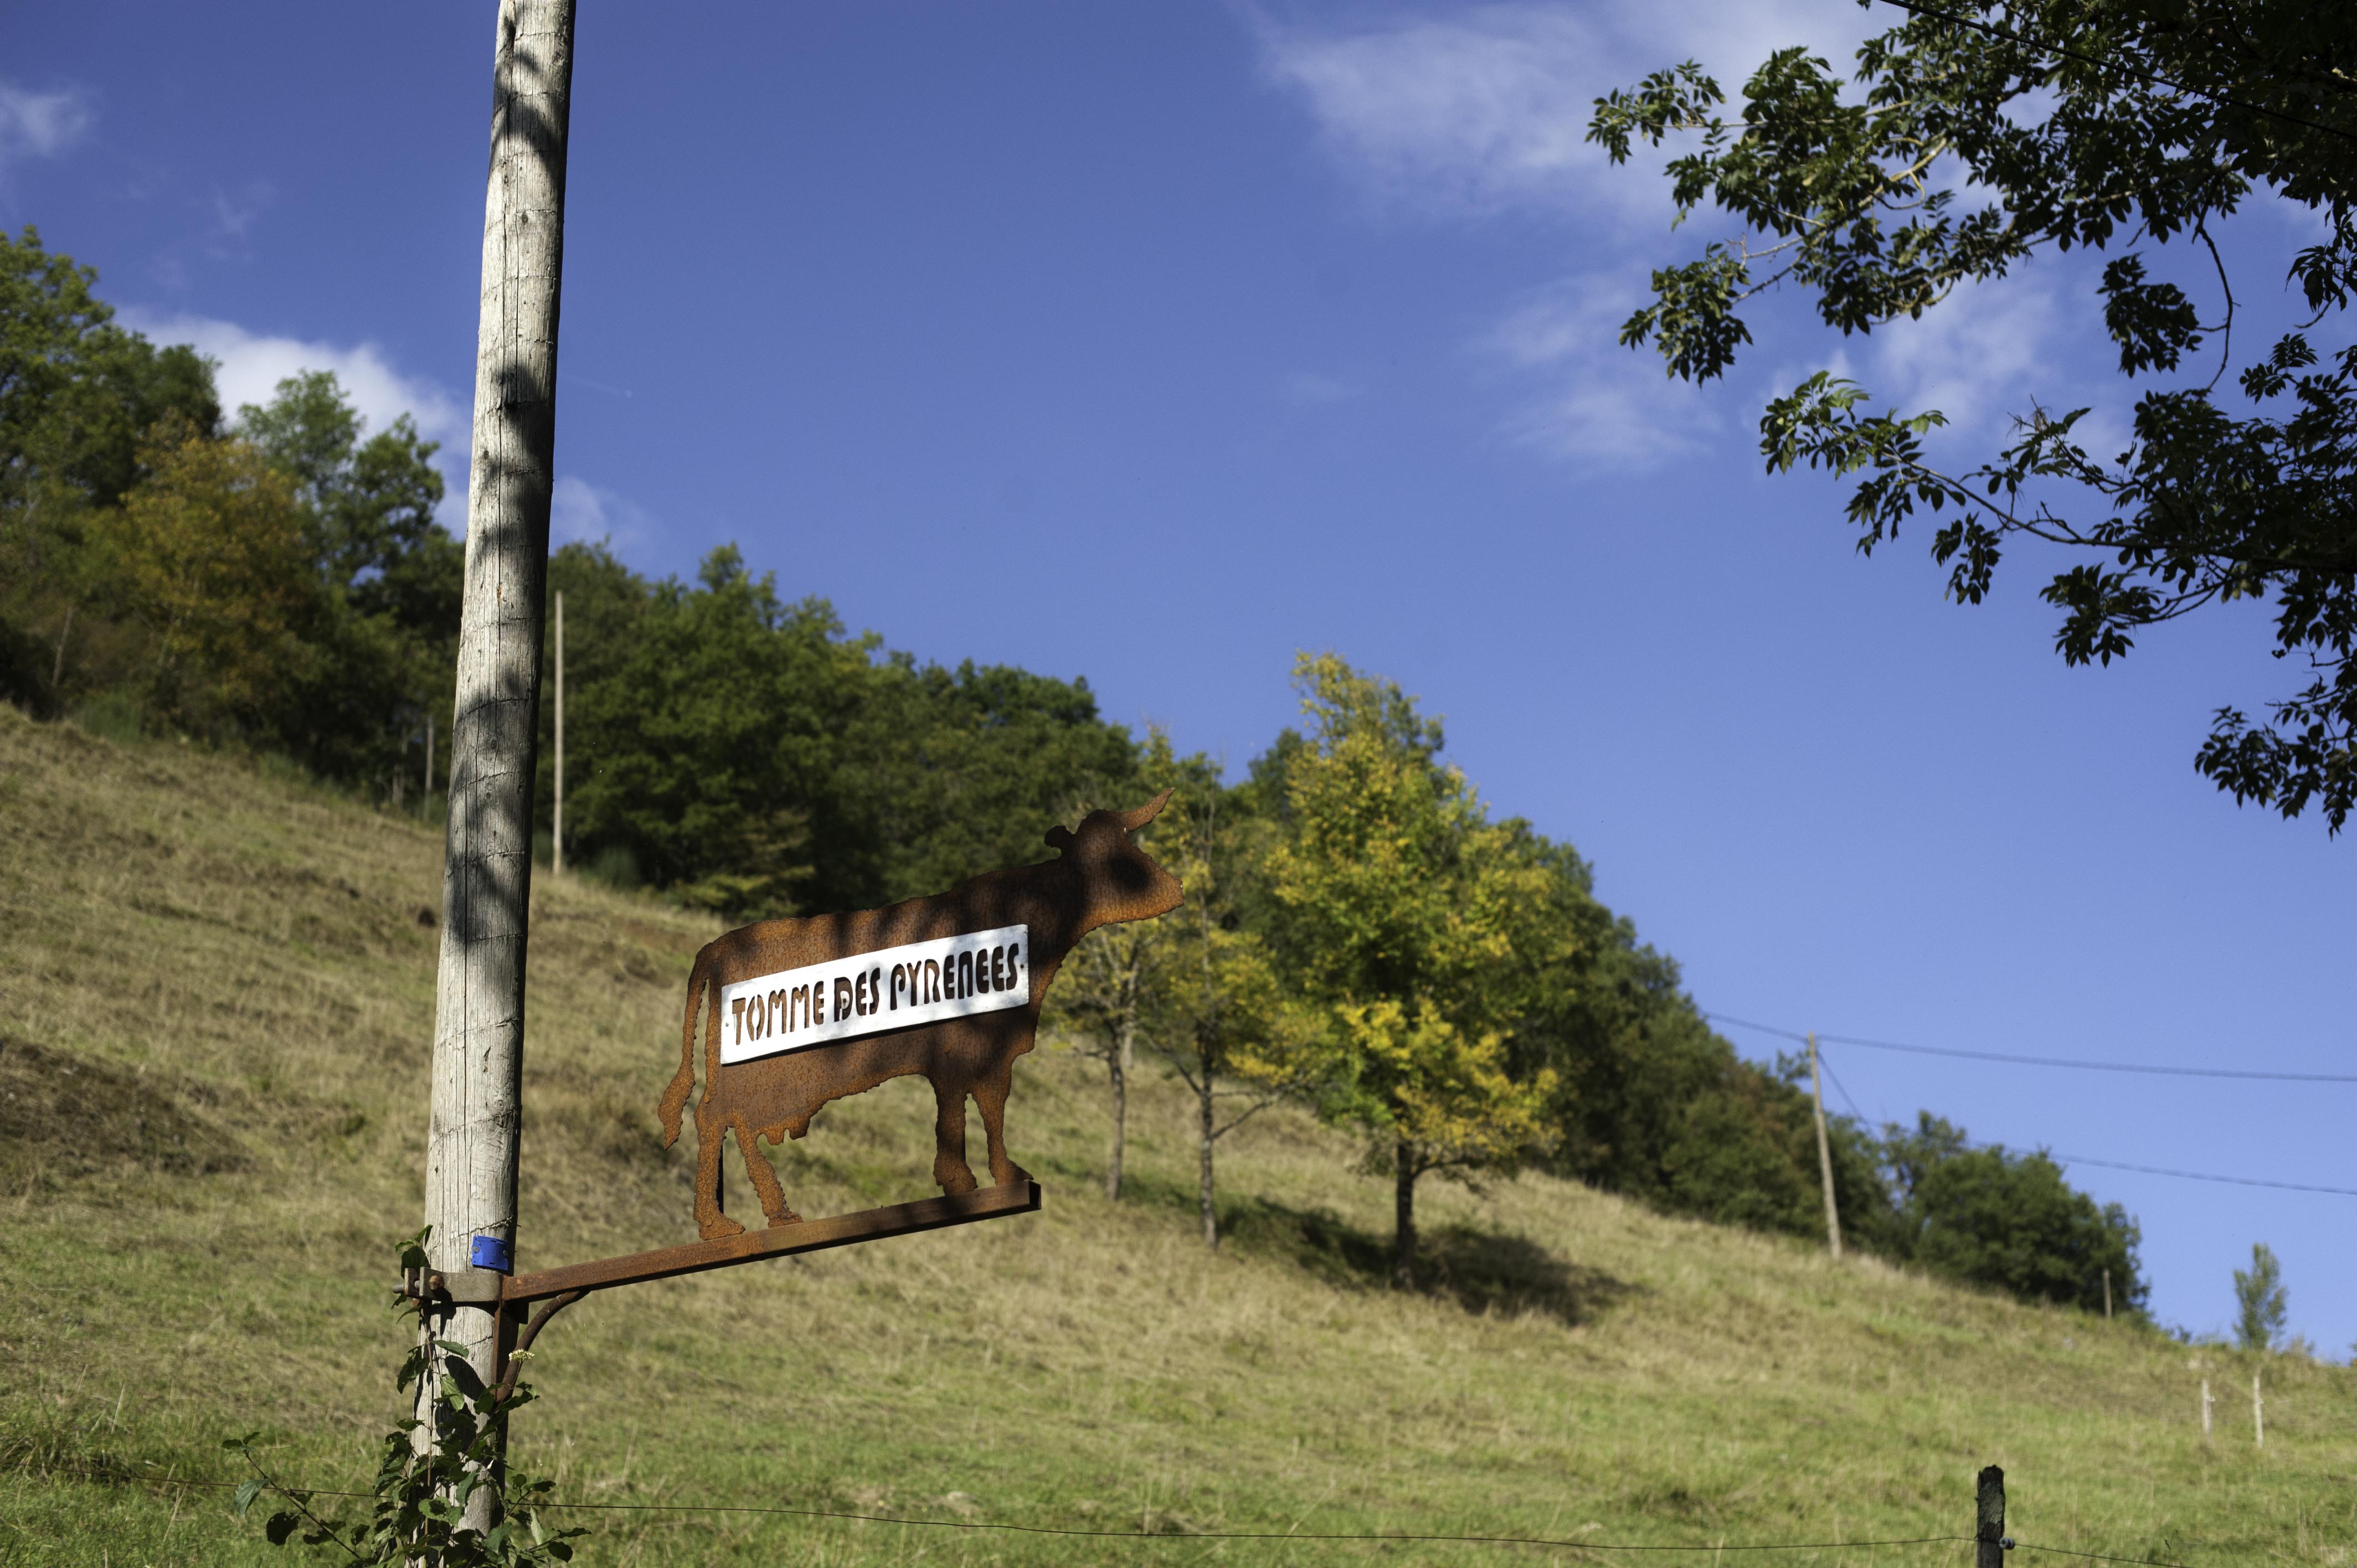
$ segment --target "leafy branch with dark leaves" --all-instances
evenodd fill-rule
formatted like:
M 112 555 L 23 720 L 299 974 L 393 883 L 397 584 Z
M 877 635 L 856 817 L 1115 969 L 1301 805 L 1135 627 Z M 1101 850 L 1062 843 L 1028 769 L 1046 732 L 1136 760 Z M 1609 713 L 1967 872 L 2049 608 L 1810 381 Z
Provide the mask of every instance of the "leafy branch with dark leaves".
M 553 1486 L 514 1468 L 504 1457 L 510 1416 L 535 1397 L 529 1385 L 488 1387 L 468 1362 L 465 1346 L 433 1337 L 430 1316 L 418 1302 L 396 1294 L 395 1310 L 415 1320 L 417 1331 L 399 1372 L 397 1386 L 426 1417 L 402 1419 L 383 1439 L 367 1518 L 339 1521 L 320 1510 L 321 1492 L 287 1484 L 268 1468 L 254 1434 L 224 1440 L 223 1448 L 242 1457 L 253 1472 L 232 1494 L 232 1509 L 242 1519 L 266 1498 L 278 1505 L 264 1518 L 264 1531 L 271 1543 L 334 1548 L 336 1560 L 391 1568 L 537 1568 L 570 1561 L 580 1529 L 552 1530 L 540 1519 Z M 404 1269 L 425 1269 L 424 1232 L 400 1249 Z M 491 1520 L 487 1530 L 468 1521 L 470 1509 Z
M 1775 52 L 1747 82 L 1738 117 L 1717 82 L 1690 60 L 1597 101 L 1588 134 L 1616 164 L 1677 135 L 1698 145 L 1667 165 L 1681 224 L 1706 203 L 1741 220 L 1742 232 L 1652 276 L 1652 298 L 1622 325 L 1621 343 L 1656 348 L 1673 376 L 1697 381 L 1724 374 L 1753 334 L 1739 311 L 1778 286 L 1808 290 L 1824 324 L 1859 335 L 1936 307 L 1962 285 L 2000 281 L 2043 252 L 2113 249 L 2095 290 L 2121 374 L 2136 384 L 2127 449 L 2104 462 L 2080 443 L 2089 407 L 2056 415 L 2033 403 L 1992 459 L 1953 472 L 1927 457 L 1924 437 L 1947 423 L 1941 412 L 1877 408 L 1865 387 L 1821 371 L 1765 407 L 1760 447 L 1771 471 L 1816 467 L 1854 482 L 1846 513 L 1867 553 L 1922 510 L 1936 520 L 1930 544 L 1959 603 L 1983 599 L 2009 542 L 2027 539 L 2093 556 L 2055 571 L 2041 596 L 2061 612 L 2055 648 L 2073 665 L 2125 657 L 2140 631 L 2228 599 L 2273 600 L 2275 655 L 2306 661 L 2309 682 L 2255 722 L 2240 707 L 2220 707 L 2195 765 L 2223 789 L 2296 817 L 2315 803 L 2337 833 L 2357 800 L 2357 346 L 2319 349 L 2309 334 L 2347 309 L 2357 268 L 2351 195 L 2357 170 L 2357 10 L 2279 0 L 1959 0 L 1943 10 L 1925 6 L 1857 50 L 1853 81 L 1799 48 Z M 2236 294 L 2214 233 L 2256 189 L 2312 211 L 2325 235 L 2285 262 L 2310 316 L 2236 379 L 2245 412 L 2229 412 L 2214 396 L 2230 365 Z M 2139 246 L 2190 245 L 2221 296 L 2210 321 L 2179 284 L 2154 276 Z M 2152 386 L 2208 352 L 2208 375 L 2181 386 Z

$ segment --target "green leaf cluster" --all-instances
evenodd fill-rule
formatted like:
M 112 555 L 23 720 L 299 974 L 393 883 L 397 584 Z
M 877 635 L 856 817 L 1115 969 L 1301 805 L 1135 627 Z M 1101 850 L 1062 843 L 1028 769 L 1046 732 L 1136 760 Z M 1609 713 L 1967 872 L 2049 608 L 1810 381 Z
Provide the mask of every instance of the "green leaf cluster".
M 264 1517 L 264 1532 L 272 1544 L 331 1548 L 336 1560 L 390 1568 L 541 1568 L 570 1561 L 582 1529 L 552 1530 L 542 1518 L 554 1487 L 512 1466 L 506 1458 L 507 1430 L 511 1414 L 535 1398 L 528 1385 L 488 1387 L 469 1364 L 465 1346 L 435 1337 L 418 1303 L 396 1295 L 395 1310 L 416 1321 L 417 1333 L 397 1377 L 398 1386 L 426 1415 L 401 1421 L 383 1438 L 366 1518 L 341 1520 L 321 1493 L 285 1484 L 269 1470 L 257 1434 L 226 1439 L 222 1447 L 242 1457 L 254 1473 L 232 1493 L 231 1509 L 242 1519 L 266 1498 L 276 1504 Z M 404 1269 L 425 1268 L 423 1231 L 400 1248 Z
M 2244 1350 L 2265 1351 L 2274 1349 L 2282 1342 L 2287 1324 L 2287 1293 L 2282 1283 L 2280 1264 L 2271 1248 L 2263 1242 L 2255 1244 L 2251 1269 L 2233 1273 L 2236 1303 L 2235 1342 Z
M 2356 10 L 2297 0 L 1964 0 L 1925 8 L 1859 48 L 1850 79 L 1799 48 L 1775 51 L 1747 81 L 1738 115 L 1718 83 L 1690 60 L 1597 101 L 1588 134 L 1616 163 L 1674 137 L 1691 145 L 1667 166 L 1682 223 L 1706 204 L 1737 220 L 1740 232 L 1652 275 L 1652 297 L 1620 329 L 1625 346 L 1654 345 L 1674 377 L 1721 376 L 1753 337 L 1742 312 L 1770 291 L 1790 287 L 1844 335 L 1921 317 L 1964 285 L 2000 283 L 2043 255 L 2083 248 L 2111 252 L 2093 291 L 2130 405 L 2126 450 L 2093 454 L 2080 434 L 2091 408 L 2018 410 L 2012 437 L 1979 465 L 1952 472 L 1926 452 L 1942 412 L 1878 407 L 1863 385 L 1822 371 L 1765 407 L 1760 447 L 1773 472 L 1806 465 L 1853 481 L 1847 514 L 1867 553 L 1923 514 L 1953 599 L 1979 603 L 2011 542 L 2034 540 L 2074 556 L 2041 590 L 2060 616 L 2054 645 L 2069 663 L 2106 662 L 2127 654 L 2142 629 L 2233 599 L 2272 600 L 2274 652 L 2306 666 L 2310 679 L 2255 723 L 2240 707 L 2220 707 L 2195 764 L 2222 789 L 2296 816 L 2315 803 L 2336 833 L 2357 801 L 2357 349 L 2343 325 L 2357 272 Z M 2283 278 L 2312 314 L 2242 365 L 2224 398 L 2238 302 L 2220 234 L 2259 194 L 2312 213 L 2312 236 L 2280 253 Z

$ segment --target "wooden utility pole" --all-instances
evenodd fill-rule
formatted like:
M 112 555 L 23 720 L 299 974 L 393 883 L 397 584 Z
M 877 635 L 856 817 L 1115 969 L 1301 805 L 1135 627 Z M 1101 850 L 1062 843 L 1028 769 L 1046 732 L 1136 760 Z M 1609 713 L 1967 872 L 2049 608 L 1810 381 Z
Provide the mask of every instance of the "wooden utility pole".
M 553 871 L 560 875 L 564 869 L 564 825 L 563 815 L 565 743 L 565 633 L 563 593 L 560 589 L 554 593 L 554 765 L 552 850 Z
M 458 645 L 425 1199 L 429 1262 L 437 1272 L 513 1269 L 525 975 L 544 585 L 551 505 L 563 207 L 575 20 L 574 0 L 500 0 L 498 14 L 464 586 Z M 487 1387 L 499 1374 L 499 1312 L 480 1305 L 459 1305 L 435 1316 L 426 1331 L 458 1345 Z M 468 1522 L 489 1528 L 490 1496 L 477 1492 Z
M 2201 1381 L 2201 1416 L 2202 1434 L 2206 1444 L 2211 1441 L 2212 1434 L 2212 1410 L 2213 1401 L 2209 1380 L 2205 1377 Z
M 2110 1272 L 2107 1266 L 2103 1269 L 2103 1281 L 2104 1314 L 2107 1322 L 2114 1317 Z
M 1833 1256 L 1839 1259 L 1843 1252 L 1828 1134 L 1824 1109 L 1816 1039 L 1813 1030 L 1807 1036 L 1812 1079 L 1816 1140 L 1820 1161 L 1824 1211 L 1829 1248 Z
M 425 767 L 422 789 L 422 796 L 430 811 L 435 757 L 435 725 L 433 714 L 429 710 L 425 720 Z
M 2263 1448 L 2265 1441 L 2263 1406 L 2260 1373 L 2254 1372 L 2252 1381 L 2252 1405 L 2255 1431 L 2255 1446 Z

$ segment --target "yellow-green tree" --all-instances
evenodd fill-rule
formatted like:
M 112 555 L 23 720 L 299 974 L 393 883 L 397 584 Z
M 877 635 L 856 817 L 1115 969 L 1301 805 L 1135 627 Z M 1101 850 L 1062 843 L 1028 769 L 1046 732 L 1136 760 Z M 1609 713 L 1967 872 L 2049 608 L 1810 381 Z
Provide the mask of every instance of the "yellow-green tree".
M 1297 659 L 1295 673 L 1310 734 L 1286 762 L 1284 836 L 1270 854 L 1269 884 L 1282 952 L 1299 986 L 1324 1007 L 1322 1094 L 1328 1112 L 1367 1130 L 1369 1168 L 1392 1175 L 1395 1186 L 1394 1284 L 1412 1284 L 1415 1255 L 1415 1194 L 1419 1178 L 1435 1171 L 1464 1178 L 1513 1166 L 1544 1143 L 1550 1071 L 1520 1081 L 1508 1071 L 1505 1039 L 1529 992 L 1532 911 L 1544 907 L 1546 875 L 1511 824 L 1495 824 L 1460 771 L 1438 760 L 1443 734 L 1394 683 L 1361 673 L 1331 653 Z
M 216 732 L 237 728 L 264 708 L 295 676 L 303 650 L 298 633 L 317 592 L 307 542 L 305 514 L 288 480 L 254 447 L 241 440 L 210 438 L 184 424 L 167 424 L 141 450 L 145 477 L 94 529 L 105 552 L 109 580 L 122 609 L 147 632 L 151 709 L 185 728 Z
M 1168 1062 L 1196 1099 L 1199 1219 L 1206 1245 L 1219 1246 L 1214 1156 L 1219 1141 L 1274 1102 L 1315 1085 L 1325 1058 L 1318 1014 L 1285 983 L 1265 936 L 1246 918 L 1246 906 L 1261 872 L 1273 823 L 1250 812 L 1200 755 L 1180 767 L 1173 800 L 1157 821 L 1155 855 L 1187 888 L 1186 907 L 1165 917 L 1160 979 L 1142 1040 Z M 1148 767 L 1160 759 L 1168 746 L 1157 731 Z

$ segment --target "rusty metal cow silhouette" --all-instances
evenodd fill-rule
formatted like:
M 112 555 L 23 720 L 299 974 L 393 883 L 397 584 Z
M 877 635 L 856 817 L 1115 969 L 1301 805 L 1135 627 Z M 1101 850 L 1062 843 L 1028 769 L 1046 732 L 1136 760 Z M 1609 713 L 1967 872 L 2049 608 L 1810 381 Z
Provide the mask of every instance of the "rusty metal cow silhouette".
M 743 1230 L 721 1208 L 722 1138 L 731 1131 L 770 1225 L 799 1221 L 755 1139 L 801 1138 L 822 1106 L 905 1074 L 925 1075 L 937 1097 L 935 1180 L 948 1195 L 974 1191 L 978 1183 L 965 1158 L 965 1102 L 970 1095 L 982 1111 L 992 1183 L 1004 1187 L 1029 1178 L 1007 1155 L 1003 1125 L 1015 1058 L 1032 1049 L 1042 1002 L 1065 954 L 1094 928 L 1165 914 L 1181 901 L 1180 885 L 1127 836 L 1154 819 L 1170 796 L 1168 789 L 1140 809 L 1092 811 L 1074 832 L 1058 826 L 1046 836 L 1058 859 L 979 875 L 943 893 L 866 911 L 759 922 L 722 935 L 699 951 L 688 982 L 680 1067 L 659 1104 L 667 1147 L 678 1137 L 683 1107 L 694 1090 L 696 1018 L 707 997 L 703 1094 L 694 1110 L 698 1141 L 695 1215 L 701 1235 L 713 1240 Z

